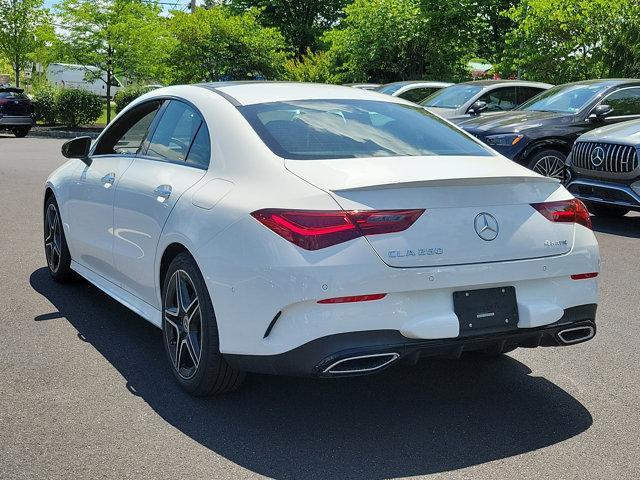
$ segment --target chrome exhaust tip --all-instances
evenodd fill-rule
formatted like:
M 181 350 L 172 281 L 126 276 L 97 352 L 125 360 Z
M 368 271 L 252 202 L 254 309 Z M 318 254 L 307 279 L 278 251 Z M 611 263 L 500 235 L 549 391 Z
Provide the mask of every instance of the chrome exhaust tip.
M 357 356 L 345 358 L 335 362 L 322 371 L 323 373 L 332 375 L 349 374 L 359 374 L 370 373 L 382 369 L 398 359 L 400 355 L 394 352 L 392 353 L 383 353 Z
M 588 340 L 595 336 L 595 332 L 593 326 L 581 326 L 567 329 L 560 331 L 557 335 L 561 342 L 568 345 Z

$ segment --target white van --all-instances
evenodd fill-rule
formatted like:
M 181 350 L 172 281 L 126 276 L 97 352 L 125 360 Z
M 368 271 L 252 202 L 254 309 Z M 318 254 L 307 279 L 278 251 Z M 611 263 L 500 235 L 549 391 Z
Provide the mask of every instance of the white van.
M 66 88 L 74 88 L 86 90 L 106 98 L 107 94 L 106 81 L 106 74 L 96 67 L 90 66 L 58 63 L 53 63 L 48 65 L 46 72 L 46 78 L 51 83 Z M 110 94 L 112 99 L 116 92 L 124 87 L 114 75 L 111 80 L 111 89 Z

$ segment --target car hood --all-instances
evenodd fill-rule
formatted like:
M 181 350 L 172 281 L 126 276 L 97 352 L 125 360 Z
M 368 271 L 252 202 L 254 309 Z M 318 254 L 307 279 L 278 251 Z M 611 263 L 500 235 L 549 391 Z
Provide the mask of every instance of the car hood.
M 581 141 L 596 141 L 634 145 L 640 145 L 640 120 L 634 120 L 595 129 L 582 135 L 579 139 Z
M 568 114 L 549 112 L 523 111 L 509 111 L 488 115 L 482 115 L 478 117 L 462 118 L 458 120 L 454 119 L 454 123 L 465 130 L 475 133 L 492 132 L 520 132 L 528 129 L 542 126 L 557 125 L 573 121 L 574 115 Z

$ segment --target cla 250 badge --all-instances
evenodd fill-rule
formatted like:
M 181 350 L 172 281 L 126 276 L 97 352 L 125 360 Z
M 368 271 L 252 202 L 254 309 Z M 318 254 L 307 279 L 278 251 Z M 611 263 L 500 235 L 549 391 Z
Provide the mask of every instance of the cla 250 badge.
M 420 256 L 441 255 L 444 253 L 443 248 L 439 247 L 432 248 L 421 248 L 414 250 L 406 249 L 408 250 L 392 250 L 388 251 L 388 258 L 396 258 L 411 257 Z

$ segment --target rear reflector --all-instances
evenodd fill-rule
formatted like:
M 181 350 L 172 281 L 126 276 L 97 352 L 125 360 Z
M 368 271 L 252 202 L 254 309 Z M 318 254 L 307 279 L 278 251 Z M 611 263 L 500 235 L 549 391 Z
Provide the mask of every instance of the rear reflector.
M 368 295 L 352 296 L 331 298 L 327 299 L 320 300 L 316 303 L 323 304 L 349 303 L 356 302 L 360 302 L 378 300 L 384 298 L 387 294 L 370 294 Z
M 405 230 L 411 226 L 423 213 L 425 209 L 410 210 L 352 211 L 318 211 L 274 209 L 264 209 L 252 213 L 251 215 L 274 232 L 298 246 L 307 250 L 317 250 L 348 241 L 362 236 L 398 232 Z
M 592 229 L 592 225 L 590 215 L 585 205 L 579 199 L 572 199 L 570 200 L 550 202 L 531 204 L 531 206 L 548 219 L 553 222 L 566 223 L 576 223 Z
M 593 272 L 591 273 L 587 273 L 571 275 L 571 279 L 574 280 L 590 279 L 598 276 L 598 272 Z

